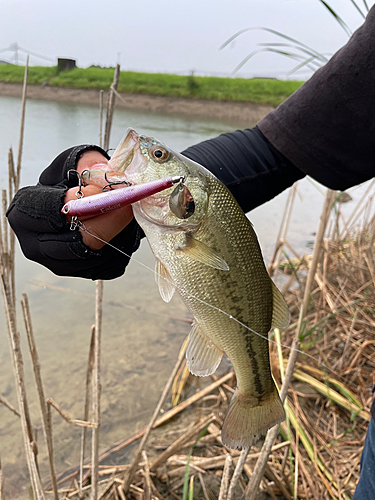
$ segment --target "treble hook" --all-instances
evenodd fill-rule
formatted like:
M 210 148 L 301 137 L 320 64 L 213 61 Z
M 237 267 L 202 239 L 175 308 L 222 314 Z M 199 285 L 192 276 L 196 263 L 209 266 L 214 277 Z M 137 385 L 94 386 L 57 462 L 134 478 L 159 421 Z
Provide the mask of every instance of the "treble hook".
M 82 185 L 84 185 L 82 178 L 83 174 L 87 171 L 85 170 L 81 173 L 74 169 L 70 169 L 67 173 L 68 179 L 70 173 L 73 173 L 77 176 L 78 180 L 78 190 L 76 193 L 76 197 L 79 199 L 84 197 L 84 193 L 82 191 Z
M 109 172 L 105 172 L 104 177 L 108 184 L 105 185 L 102 189 L 103 192 L 109 190 L 107 189 L 111 190 L 113 189 L 112 186 L 121 185 L 127 186 L 131 186 L 132 184 L 132 183 L 125 180 L 121 181 L 110 181 L 107 177 L 107 173 Z

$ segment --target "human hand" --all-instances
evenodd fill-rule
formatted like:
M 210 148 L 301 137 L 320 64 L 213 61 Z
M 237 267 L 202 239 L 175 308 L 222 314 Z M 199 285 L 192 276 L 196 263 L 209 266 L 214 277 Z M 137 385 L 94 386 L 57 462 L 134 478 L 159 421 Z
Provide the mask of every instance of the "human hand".
M 124 229 L 130 223 L 133 218 L 132 206 L 128 205 L 101 215 L 94 216 L 80 217 L 80 221 L 85 221 L 85 225 L 89 232 L 80 229 L 84 244 L 94 250 L 99 250 L 109 241 Z M 84 153 L 78 161 L 76 169 L 80 174 L 85 170 L 89 170 L 95 168 L 100 168 L 104 169 L 108 168 L 108 161 L 99 151 L 91 150 Z M 80 189 L 85 197 L 103 192 L 101 187 L 94 185 L 88 185 Z M 71 200 L 75 200 L 79 187 L 73 187 L 66 192 L 64 202 L 66 203 Z M 66 215 L 69 223 L 72 217 Z

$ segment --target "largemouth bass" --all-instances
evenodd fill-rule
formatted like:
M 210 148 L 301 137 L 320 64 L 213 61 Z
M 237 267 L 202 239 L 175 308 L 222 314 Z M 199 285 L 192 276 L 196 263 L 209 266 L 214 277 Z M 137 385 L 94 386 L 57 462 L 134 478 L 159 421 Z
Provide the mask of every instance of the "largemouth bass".
M 289 311 L 281 294 L 267 273 L 254 229 L 229 190 L 211 173 L 200 165 L 170 149 L 155 139 L 143 136 L 130 129 L 116 150 L 110 163 L 110 168 L 125 175 L 127 181 L 135 185 L 171 176 L 181 176 L 181 181 L 177 186 L 137 202 L 133 206 L 136 219 L 144 231 L 156 259 L 156 279 L 162 298 L 168 303 L 176 290 L 194 317 L 194 321 L 187 350 L 187 364 L 191 373 L 198 376 L 207 376 L 215 372 L 225 352 L 231 360 L 237 377 L 237 388 L 230 403 L 222 428 L 222 440 L 226 446 L 236 449 L 251 446 L 260 435 L 285 419 L 285 412 L 271 374 L 268 344 L 268 333 L 272 327 L 285 327 L 289 322 Z

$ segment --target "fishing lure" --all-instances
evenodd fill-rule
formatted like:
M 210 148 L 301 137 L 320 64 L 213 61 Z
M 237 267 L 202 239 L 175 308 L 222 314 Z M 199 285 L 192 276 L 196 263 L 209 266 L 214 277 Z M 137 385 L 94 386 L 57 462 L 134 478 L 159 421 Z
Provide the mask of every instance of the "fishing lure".
M 95 195 L 83 197 L 79 188 L 80 197 L 75 200 L 72 200 L 66 203 L 61 210 L 63 214 L 74 216 L 93 216 L 103 214 L 130 204 L 153 195 L 173 186 L 174 184 L 183 182 L 183 179 L 180 175 L 175 177 L 169 177 L 145 183 L 103 192 Z

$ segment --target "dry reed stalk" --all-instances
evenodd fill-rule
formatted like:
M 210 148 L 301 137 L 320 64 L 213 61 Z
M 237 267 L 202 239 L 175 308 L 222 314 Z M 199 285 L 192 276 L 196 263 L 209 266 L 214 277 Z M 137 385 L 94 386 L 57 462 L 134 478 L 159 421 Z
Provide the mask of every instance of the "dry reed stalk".
M 21 168 L 22 157 L 23 145 L 24 131 L 25 117 L 25 113 L 27 94 L 27 83 L 29 63 L 29 55 L 27 58 L 25 69 L 23 85 L 22 98 L 21 121 L 20 126 L 20 130 L 18 152 L 16 172 L 15 192 L 19 189 Z
M 332 205 L 336 196 L 335 191 L 327 190 L 324 204 L 314 246 L 313 255 L 305 288 L 304 295 L 297 326 L 293 340 L 285 376 L 280 393 L 280 398 L 284 403 L 290 382 L 298 356 L 299 338 L 303 321 L 308 310 L 308 306 L 314 278 L 318 265 L 322 249 L 324 236 L 331 210 Z M 262 448 L 261 455 L 258 460 L 245 492 L 245 496 L 246 500 L 255 500 L 258 490 L 268 459 L 272 445 L 278 434 L 279 430 L 279 426 L 274 426 L 268 433 Z
M 91 474 L 92 490 L 92 500 L 96 500 L 98 495 L 97 485 L 98 479 L 99 447 L 100 412 L 100 393 L 101 389 L 100 380 L 100 365 L 101 343 L 102 319 L 103 282 L 101 279 L 96 282 L 96 304 L 95 317 L 94 340 L 94 357 L 92 383 L 92 404 L 93 418 L 96 425 L 92 432 L 92 470 Z
M 98 478 L 99 448 L 100 412 L 100 393 L 101 389 L 100 382 L 100 364 L 101 342 L 102 320 L 103 284 L 102 280 L 96 281 L 96 299 L 94 343 L 94 356 L 92 386 L 92 407 L 94 419 L 96 426 L 92 432 L 92 471 L 91 475 L 92 489 L 92 500 L 97 500 L 98 494 L 97 486 Z M 120 65 L 117 63 L 108 101 L 103 148 L 108 151 L 114 110 L 115 100 L 114 90 L 117 90 L 120 73 Z M 103 108 L 103 92 L 100 95 L 100 136 L 102 135 L 101 131 Z
M 10 249 L 9 255 L 10 277 L 10 282 L 12 289 L 12 297 L 13 303 L 16 303 L 15 277 L 15 261 L 14 263 L 15 255 L 15 235 L 13 231 L 10 231 L 9 239 L 10 241 L 9 247 Z M 16 176 L 14 167 L 13 152 L 11 147 L 8 153 L 8 190 L 9 188 L 8 196 L 10 201 L 18 188 L 16 185 Z
M 1 462 L 1 456 L 0 459 L 0 500 L 4 500 L 4 481 L 2 469 Z
M 5 191 L 3 191 L 3 223 L 0 249 L 1 253 L 0 260 L 2 264 L 0 267 L 0 277 L 7 327 L 10 343 L 11 353 L 18 403 L 21 416 L 21 423 L 26 456 L 30 477 L 32 491 L 35 499 L 44 499 L 44 493 L 41 484 L 37 460 L 37 448 L 33 433 L 26 391 L 23 363 L 19 334 L 17 330 L 16 317 L 16 308 L 14 278 L 14 236 L 12 233 L 8 239 L 8 227 L 5 221 L 5 213 L 7 202 Z M 8 155 L 9 175 L 9 185 L 14 184 L 14 191 L 18 190 L 20 178 L 22 151 L 24 131 L 24 123 L 26 96 L 28 67 L 28 60 L 25 71 L 23 90 L 21 123 L 17 167 L 17 173 L 14 175 L 14 170 L 13 157 L 11 153 Z M 13 194 L 11 188 L 9 195 Z
M 198 473 L 198 475 L 202 488 L 205 499 L 205 500 L 209 500 L 209 498 L 207 490 L 204 479 L 203 480 L 203 475 L 200 473 Z
M 105 130 L 103 148 L 104 150 L 108 150 L 111 130 L 112 124 L 114 107 L 115 103 L 115 92 L 117 91 L 120 74 L 120 66 L 118 63 L 116 66 L 113 83 L 112 83 L 108 100 Z
M 265 474 L 278 488 L 287 500 L 292 500 L 292 496 L 288 490 L 288 489 L 283 483 L 276 473 L 274 468 L 271 468 L 270 464 L 268 463 L 267 462 L 265 469 Z M 269 490 L 269 486 L 267 482 L 265 480 L 264 483 L 265 484 L 267 489 Z
M 92 328 L 88 361 L 86 374 L 85 395 L 85 399 L 83 420 L 87 421 L 89 417 L 90 395 L 91 391 L 92 375 L 94 360 L 95 352 L 94 354 L 95 336 L 95 325 Z M 83 470 L 85 454 L 87 432 L 87 428 L 85 426 L 82 430 L 81 439 L 80 464 L 80 468 L 79 485 L 82 490 L 83 484 Z
M 8 151 L 8 193 L 9 199 L 12 199 L 15 193 L 16 183 L 16 175 L 14 165 L 13 150 L 11 146 Z
M 213 391 L 233 378 L 233 372 L 230 372 L 181 403 L 177 406 L 167 411 L 155 421 L 153 428 L 156 428 L 166 423 L 190 406 L 194 405 L 206 395 Z M 99 462 L 100 462 L 106 459 L 112 454 L 117 452 L 130 445 L 144 436 L 148 426 L 144 427 L 126 439 L 120 441 L 106 450 L 102 452 L 99 458 Z M 68 472 L 64 472 L 64 479 L 58 478 L 58 484 L 62 484 L 73 477 L 75 477 L 79 472 L 79 467 L 70 469 Z M 218 429 L 216 434 L 220 434 L 220 430 Z M 130 466 L 126 466 L 127 470 Z
M 237 484 L 242 473 L 250 450 L 250 446 L 242 450 L 240 456 L 238 460 L 231 480 L 226 500 L 230 500 L 234 499 L 235 491 Z
M 2 197 L 1 202 L 2 208 L 1 227 L 2 225 L 1 238 L 1 262 L 2 264 L 1 269 L 4 276 L 8 277 L 10 274 L 10 261 L 11 263 L 10 254 L 10 250 L 8 242 L 8 227 L 6 219 L 7 199 L 7 194 L 5 190 L 2 190 Z
M 20 417 L 20 413 L 18 412 L 16 408 L 13 407 L 5 397 L 0 394 L 0 404 L 2 404 L 6 407 L 17 416 Z
M 210 457 L 192 456 L 190 460 L 191 464 L 195 465 L 205 470 L 212 469 L 223 468 L 227 454 Z M 167 459 L 167 464 L 171 466 L 178 464 L 187 464 L 189 456 L 187 455 L 175 455 Z M 289 446 L 291 442 L 287 441 L 285 442 L 279 443 L 273 446 L 271 452 L 273 453 L 284 448 Z M 247 455 L 246 459 L 242 458 L 240 462 L 248 462 L 260 456 L 260 452 L 256 452 Z M 237 466 L 241 457 L 241 453 L 238 457 L 238 452 L 231 450 L 231 455 L 234 462 Z M 189 448 L 189 444 L 184 444 L 184 448 L 185 447 Z M 201 438 L 200 443 L 204 440 Z
M 13 289 L 11 279 L 11 271 L 10 267 L 14 259 L 9 257 L 13 251 L 9 247 L 8 227 L 5 222 L 1 230 L 1 252 L 0 261 L 2 265 L 0 267 L 0 284 L 2 292 L 7 327 L 10 345 L 19 411 L 21 416 L 21 424 L 25 449 L 31 484 L 33 494 L 36 499 L 45 499 L 41 485 L 37 461 L 37 448 L 32 427 L 26 391 L 23 361 L 20 342 L 20 337 L 17 330 L 16 313 Z M 2 213 L 4 217 L 4 210 L 7 204 L 7 200 L 5 191 L 3 191 L 3 209 Z
M 125 493 L 124 495 L 122 484 L 120 484 L 119 486 L 118 484 L 117 491 L 120 498 L 120 500 L 126 500 Z
M 281 258 L 281 251 L 284 244 L 289 227 L 290 222 L 294 204 L 295 196 L 297 190 L 298 182 L 296 182 L 291 189 L 290 189 L 279 229 L 278 235 L 276 241 L 274 253 L 269 264 L 268 269 L 269 274 L 275 279 L 278 271 Z
M 228 454 L 225 461 L 222 478 L 218 500 L 227 500 L 227 499 L 229 484 L 230 473 L 232 465 L 232 459 L 231 455 Z
M 346 352 L 348 361 L 341 374 L 337 373 L 337 381 L 320 371 L 322 375 L 321 394 L 327 394 L 328 403 L 323 398 L 318 416 L 310 405 L 308 413 L 297 405 L 296 413 L 306 429 L 308 428 L 322 450 L 324 460 L 334 481 L 330 487 L 332 495 L 341 494 L 342 498 L 348 498 L 346 488 L 353 489 L 358 476 L 357 457 L 359 461 L 361 440 L 350 438 L 350 433 L 364 436 L 365 429 L 360 421 L 354 414 L 366 419 L 370 417 L 367 411 L 357 411 L 364 406 L 369 407 L 371 401 L 366 382 L 374 368 L 375 351 L 373 341 L 364 341 L 366 328 L 369 334 L 372 330 L 372 318 L 368 317 L 363 321 L 362 309 L 371 310 L 374 302 L 373 285 L 369 271 L 364 269 L 362 274 L 356 270 L 362 267 L 365 254 L 374 254 L 374 247 L 369 253 L 369 239 L 365 235 L 369 233 L 365 227 L 360 236 L 357 232 L 350 237 L 350 241 L 331 241 L 324 246 L 323 273 L 319 275 L 324 286 L 320 286 L 320 299 L 314 298 L 312 305 L 318 308 L 325 307 L 324 290 L 329 290 L 334 298 L 329 308 L 334 308 L 336 312 L 326 324 L 322 345 L 314 345 L 313 349 L 325 359 L 328 367 L 340 367 L 341 357 Z M 357 423 L 356 429 L 349 429 L 353 424 L 348 420 L 349 428 L 343 428 L 342 418 L 338 419 L 336 413 L 332 412 L 329 400 L 345 406 L 352 412 L 352 417 Z M 307 370 L 315 376 L 308 378 L 298 370 L 294 372 L 297 379 L 304 379 L 311 387 L 317 387 L 318 370 L 305 364 L 299 364 L 303 371 Z M 362 403 L 355 403 L 356 409 L 351 406 L 355 397 L 349 390 L 350 385 Z M 364 294 L 354 308 L 348 307 L 359 294 Z M 315 498 L 323 498 L 324 492 L 311 494 Z M 317 482 L 314 486 L 326 489 L 322 478 L 321 483 Z M 339 403 L 336 388 L 342 393 L 343 400 Z M 300 445 L 294 453 L 301 455 L 304 451 Z M 310 490 L 314 491 L 313 481 L 308 481 Z M 298 460 L 299 468 L 303 469 L 303 460 Z M 340 381 L 340 376 L 346 379 L 346 386 Z M 346 454 L 351 450 L 355 450 L 350 457 Z M 354 329 L 353 322 L 354 315 L 357 319 Z M 342 311 L 337 310 L 339 306 L 344 306 Z M 338 296 L 341 303 L 334 302 Z M 327 384 L 332 387 L 327 392 Z M 305 469 L 303 475 L 308 479 Z M 329 353 L 325 356 L 325 349 Z
M 125 475 L 124 486 L 124 491 L 126 495 L 134 476 L 136 470 L 138 466 L 139 459 L 146 443 L 152 428 L 153 427 L 170 389 L 172 385 L 175 376 L 185 356 L 186 350 L 186 344 L 184 349 L 181 349 L 176 363 L 169 377 L 158 402 L 151 419 L 147 427 L 137 450 L 133 459 L 131 466 Z
M 31 320 L 31 316 L 27 294 L 23 293 L 21 303 L 27 336 L 30 354 L 31 356 L 35 380 L 36 385 L 39 398 L 44 434 L 47 446 L 49 465 L 54 496 L 55 500 L 58 500 L 58 490 L 56 481 L 52 429 L 47 414 L 47 407 L 43 384 L 41 373 L 41 368 L 34 335 Z
M 146 451 L 144 449 L 142 452 L 142 457 L 144 464 L 144 476 L 143 487 L 144 491 L 143 500 L 151 500 L 151 492 L 152 488 L 151 487 L 150 470 Z
M 342 240 L 346 239 L 349 235 L 352 229 L 352 227 L 354 223 L 358 218 L 358 214 L 362 209 L 361 205 L 363 204 L 368 197 L 369 194 L 372 190 L 374 186 L 375 182 L 375 180 L 372 180 L 369 184 L 366 190 L 357 204 L 355 209 L 352 213 L 348 220 L 346 221 L 345 228 L 345 232 L 340 233 L 340 235 L 338 239 Z
M 99 143 L 100 147 L 103 147 L 103 110 L 104 106 L 103 105 L 103 101 L 104 91 L 102 90 L 100 90 L 99 97 Z
M 46 400 L 46 404 L 51 407 L 55 409 L 58 414 L 68 423 L 72 425 L 82 427 L 94 428 L 98 425 L 97 424 L 96 422 L 85 421 L 78 419 L 74 419 L 69 416 L 52 398 L 48 397 Z
M 20 337 L 16 325 L 16 317 L 14 305 L 12 301 L 11 288 L 9 279 L 6 280 L 4 274 L 0 278 L 4 304 L 7 326 L 9 336 L 15 381 L 19 409 L 21 416 L 21 420 L 24 443 L 29 471 L 32 490 L 35 500 L 44 499 L 44 495 L 39 474 L 36 456 L 37 452 L 36 444 L 34 439 L 27 397 L 22 355 L 20 341 Z
M 295 463 L 294 484 L 293 498 L 297 500 L 298 496 L 298 479 L 299 472 L 298 468 L 300 455 L 299 457 L 299 432 L 297 427 L 296 432 L 296 448 Z
M 154 460 L 150 466 L 150 470 L 154 471 L 170 457 L 176 453 L 180 449 L 192 438 L 197 436 L 204 428 L 216 420 L 215 415 L 211 414 L 206 418 L 202 420 L 197 424 L 190 429 L 179 438 Z
M 185 360 L 185 362 L 181 364 L 180 368 L 173 382 L 172 389 L 171 402 L 172 406 L 176 406 L 180 399 L 182 391 L 186 384 L 190 376 L 190 373 Z M 188 336 L 185 341 L 186 343 L 190 337 Z

